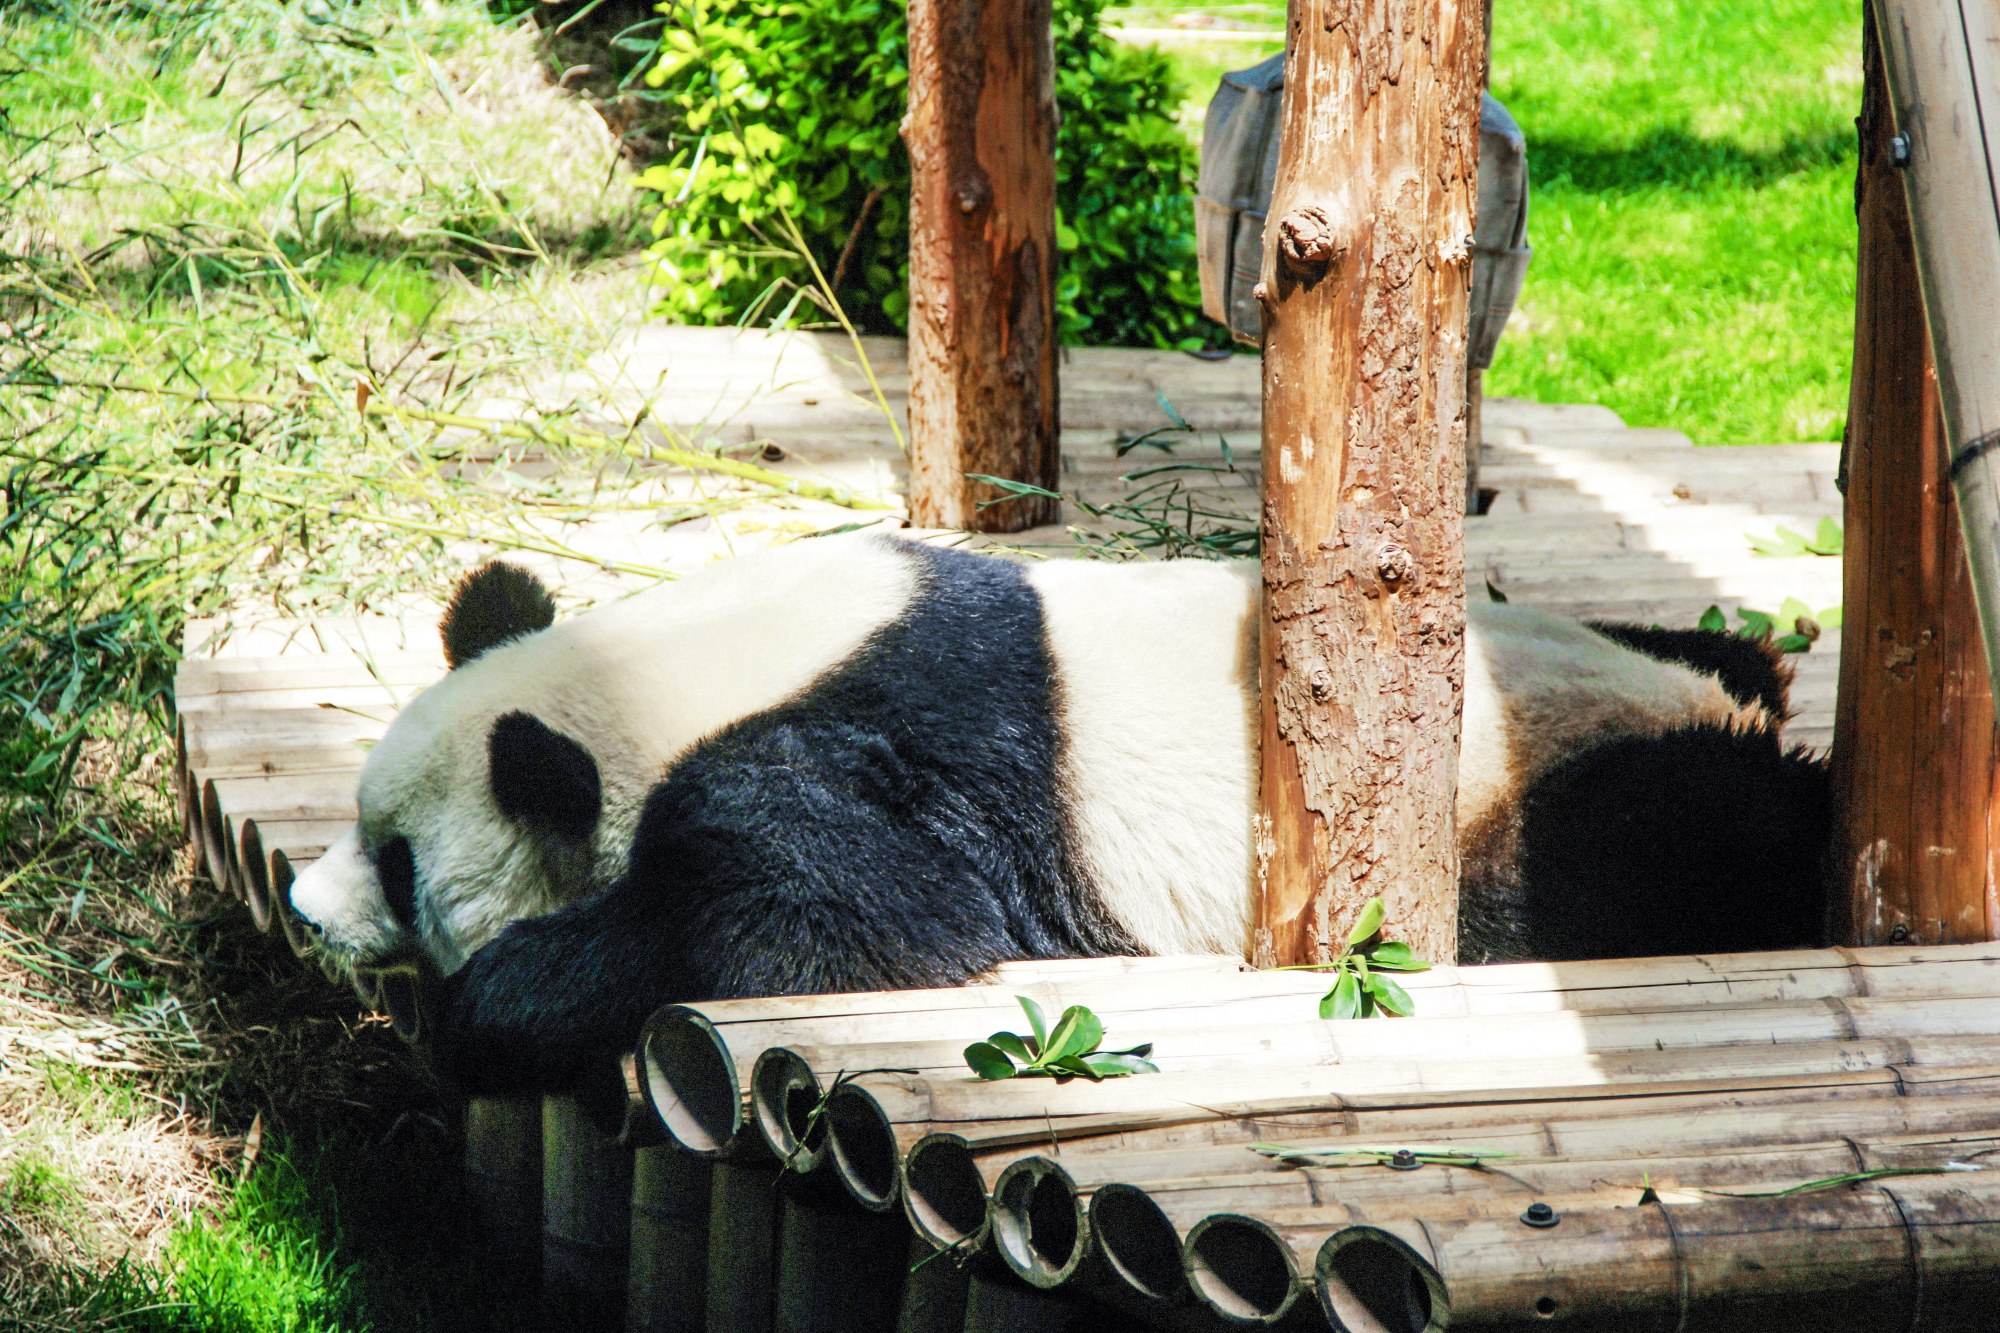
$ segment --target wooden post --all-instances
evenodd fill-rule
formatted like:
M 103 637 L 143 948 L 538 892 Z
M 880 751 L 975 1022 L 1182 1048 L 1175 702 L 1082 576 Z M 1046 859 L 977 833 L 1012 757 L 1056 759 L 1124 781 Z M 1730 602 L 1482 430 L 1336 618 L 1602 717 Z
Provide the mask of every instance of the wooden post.
M 904 133 L 912 164 L 909 343 L 910 519 L 917 526 L 1009 532 L 1058 520 L 1060 505 L 1053 499 L 1023 496 L 981 511 L 978 504 L 1007 494 L 966 474 L 984 474 L 1054 490 L 1058 484 L 1054 67 L 1050 0 L 912 0 L 908 7 L 910 98 Z
M 1430 0 L 1391 10 L 1353 0 L 1290 0 L 1283 136 L 1260 288 L 1265 312 L 1263 463 L 1262 806 L 1257 833 L 1259 915 L 1255 955 L 1261 965 L 1325 960 L 1366 898 L 1383 896 L 1392 932 L 1434 961 L 1455 958 L 1457 862 L 1453 813 L 1463 654 L 1463 489 L 1467 324 L 1483 38 L 1481 0 Z
M 1965 942 L 2000 935 L 2000 914 L 1992 897 L 2000 868 L 1993 816 L 2000 785 L 2000 755 L 1979 625 L 1949 472 L 1949 463 L 1902 174 L 1892 160 L 1893 125 L 1873 9 L 1864 17 L 1865 73 L 1856 197 L 1859 231 L 1855 348 L 1845 454 L 1845 553 L 1842 652 L 1833 763 L 1837 808 L 1835 936 L 1851 944 Z

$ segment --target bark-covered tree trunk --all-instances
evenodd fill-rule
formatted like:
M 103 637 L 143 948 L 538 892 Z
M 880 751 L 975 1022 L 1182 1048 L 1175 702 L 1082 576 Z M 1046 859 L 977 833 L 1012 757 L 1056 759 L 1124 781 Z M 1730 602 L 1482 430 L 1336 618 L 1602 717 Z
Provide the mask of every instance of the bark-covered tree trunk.
M 908 7 L 910 100 L 904 132 L 912 163 L 909 345 L 910 515 L 916 525 L 1011 532 L 1059 518 L 1059 504 L 1052 499 L 1023 496 L 981 511 L 980 501 L 1003 499 L 1007 492 L 965 474 L 985 474 L 1054 491 L 1058 484 L 1057 330 L 1055 321 L 1054 74 L 1050 0 L 912 0 Z
M 1259 962 L 1321 960 L 1343 943 L 1345 927 L 1369 896 L 1385 898 L 1390 933 L 1436 961 L 1455 958 L 1458 872 L 1453 814 L 1464 643 L 1463 514 L 1467 313 L 1475 200 L 1479 98 L 1485 46 L 1481 0 L 1290 0 L 1283 140 L 1260 289 L 1264 304 L 1262 809 L 1258 831 Z
M 1860 233 L 1853 374 L 1845 456 L 1845 552 L 1842 653 L 1833 763 L 1838 817 L 1834 857 L 1836 937 L 1849 944 L 1942 943 L 1985 940 L 2000 930 L 2000 849 L 1995 846 L 1996 750 L 1994 712 L 1953 490 L 1903 182 L 1891 160 L 1892 124 L 1872 6 L 1865 20 L 1865 75 L 1856 199 Z

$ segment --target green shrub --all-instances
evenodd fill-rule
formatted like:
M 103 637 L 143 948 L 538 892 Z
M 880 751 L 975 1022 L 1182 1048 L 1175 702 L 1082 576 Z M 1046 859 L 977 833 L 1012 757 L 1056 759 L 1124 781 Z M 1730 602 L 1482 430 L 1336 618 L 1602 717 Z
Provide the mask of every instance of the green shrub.
M 802 242 L 859 328 L 883 332 L 902 329 L 907 312 L 909 163 L 898 135 L 908 80 L 903 0 L 693 0 L 670 11 L 651 80 L 681 128 L 674 153 L 639 179 L 663 200 L 652 250 L 666 313 L 696 323 L 748 323 L 796 317 L 814 281 Z M 1172 117 L 1183 95 L 1169 62 L 1155 50 L 1120 46 L 1102 30 L 1103 0 L 1056 0 L 1058 234 L 1062 260 L 1056 300 L 1064 341 L 1165 346 L 1219 344 L 1220 338 L 1200 317 L 1191 205 L 1195 151 Z

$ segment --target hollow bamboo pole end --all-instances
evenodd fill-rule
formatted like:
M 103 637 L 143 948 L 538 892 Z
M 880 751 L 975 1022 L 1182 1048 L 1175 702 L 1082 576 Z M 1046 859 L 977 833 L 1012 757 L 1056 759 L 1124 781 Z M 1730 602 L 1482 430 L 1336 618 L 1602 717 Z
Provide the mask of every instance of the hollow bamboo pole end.
M 1095 1189 L 1088 1206 L 1089 1243 L 1103 1259 L 1114 1280 L 1144 1304 L 1183 1305 L 1195 1299 L 1182 1260 L 1182 1239 L 1167 1215 L 1143 1188 L 1114 1182 Z
M 281 849 L 271 851 L 268 858 L 267 881 L 272 913 L 287 944 L 295 956 L 301 959 L 313 958 L 315 952 L 312 940 L 291 908 L 289 895 L 297 875 L 286 853 Z
M 1301 1286 L 1291 1248 L 1275 1229 L 1260 1219 L 1243 1214 L 1217 1213 L 1202 1219 L 1189 1231 L 1183 1247 L 1183 1268 L 1198 1300 L 1227 1323 L 1239 1326 L 1266 1326 L 1278 1324 L 1296 1303 Z
M 236 848 L 243 892 L 253 923 L 260 933 L 270 934 L 275 919 L 269 874 L 269 863 L 264 851 L 260 832 L 254 819 L 244 819 L 240 828 Z
M 899 1195 L 898 1142 L 889 1118 L 873 1095 L 851 1083 L 835 1087 L 826 1099 L 823 1120 L 826 1127 L 827 1146 L 840 1181 L 854 1199 L 870 1212 L 886 1212 L 895 1207 Z
M 1402 1239 L 1372 1226 L 1353 1226 L 1337 1232 L 1322 1245 L 1315 1262 L 1315 1284 L 1322 1311 L 1337 1333 L 1439 1333 L 1449 1325 L 1449 1301 L 1446 1286 L 1435 1268 Z
M 827 1135 L 822 1107 L 823 1093 L 819 1080 L 805 1059 L 787 1048 L 770 1048 L 760 1055 L 752 1071 L 750 1096 L 751 1118 L 759 1135 L 774 1157 L 790 1170 L 802 1174 L 816 1170 L 826 1158 Z
M 903 1165 L 903 1192 L 905 1213 L 914 1231 L 938 1249 L 951 1249 L 961 1257 L 982 1251 L 991 1235 L 992 1205 L 971 1148 L 962 1135 L 935 1132 L 919 1140 L 906 1155 Z
M 1009 1269 L 1032 1286 L 1046 1290 L 1058 1287 L 1075 1274 L 1085 1254 L 1088 1233 L 1084 1209 L 1075 1182 L 1066 1170 L 1048 1157 L 1030 1156 L 1011 1163 L 999 1176 L 992 1191 L 992 1235 L 995 1250 Z
M 199 804 L 200 844 L 204 863 L 208 876 L 215 885 L 240 897 L 244 896 L 239 877 L 235 874 L 218 790 L 214 778 L 202 783 Z
M 641 1087 L 668 1135 L 684 1149 L 706 1159 L 722 1157 L 732 1150 L 744 1125 L 743 1093 L 726 1043 L 712 1023 L 696 1010 L 671 1004 L 653 1013 L 642 1030 L 637 1049 Z

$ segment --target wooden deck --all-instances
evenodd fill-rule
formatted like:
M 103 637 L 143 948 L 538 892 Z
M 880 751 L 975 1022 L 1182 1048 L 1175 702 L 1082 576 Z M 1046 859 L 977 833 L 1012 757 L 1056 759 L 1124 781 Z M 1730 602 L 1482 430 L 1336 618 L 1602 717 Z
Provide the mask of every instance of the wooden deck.
M 1489 514 L 1467 522 L 1469 596 L 1497 586 L 1510 600 L 1588 617 L 1691 626 L 1706 607 L 1775 609 L 1788 596 L 1822 609 L 1841 601 L 1838 559 L 1755 557 L 1744 534 L 1770 534 L 1778 523 L 1806 532 L 1839 509 L 1835 444 L 1697 449 L 1675 431 L 1630 428 L 1605 408 L 1499 400 L 1486 403 L 1482 482 L 1499 492 Z M 414 603 L 391 614 L 305 623 L 248 616 L 190 624 L 178 685 L 185 810 L 212 874 L 244 892 L 261 915 L 272 882 L 314 857 L 353 815 L 354 774 L 404 698 L 442 674 L 434 603 Z M 640 331 L 578 379 L 547 386 L 546 402 L 590 401 L 608 429 L 647 415 L 653 440 L 764 446 L 768 467 L 893 500 L 901 455 L 852 343 L 834 334 L 769 335 L 659 327 Z M 1174 353 L 1092 349 L 1066 353 L 1063 383 L 1065 521 L 1094 542 L 1113 545 L 1137 520 L 1084 512 L 1082 505 L 1157 507 L 1171 484 L 1220 526 L 1252 524 L 1257 486 L 1258 362 L 1247 356 L 1214 363 Z M 731 492 L 744 503 L 716 516 L 661 528 L 658 513 L 677 499 L 718 492 L 718 480 L 642 463 L 619 474 L 635 507 L 546 531 L 583 558 L 530 557 L 524 560 L 584 599 L 615 595 L 646 580 L 605 572 L 605 560 L 686 571 L 732 550 L 847 523 L 896 518 L 815 501 Z M 1819 748 L 1830 744 L 1839 634 L 1830 633 L 1798 661 L 1792 740 Z M 908 378 L 899 343 L 864 339 L 863 350 L 889 408 L 900 418 Z M 1059 526 L 1010 537 L 1007 544 L 1044 557 L 1080 554 L 1077 536 Z M 531 405 L 494 402 L 487 415 L 520 414 Z M 559 467 L 530 454 L 514 468 Z

